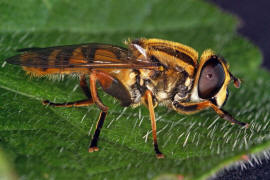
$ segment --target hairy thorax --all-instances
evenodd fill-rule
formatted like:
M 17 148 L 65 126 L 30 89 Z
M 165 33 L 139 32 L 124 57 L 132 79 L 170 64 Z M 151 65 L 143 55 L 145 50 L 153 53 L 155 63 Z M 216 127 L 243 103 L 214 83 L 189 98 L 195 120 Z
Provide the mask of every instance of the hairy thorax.
M 141 93 L 133 93 L 133 95 L 136 94 L 137 98 L 133 98 L 138 100 L 140 97 L 141 103 L 145 103 L 142 95 L 146 89 L 151 91 L 153 95 L 154 102 L 158 104 L 163 104 L 169 107 L 173 101 L 176 100 L 179 102 L 183 102 L 187 101 L 190 97 L 191 88 L 192 88 L 193 77 L 189 77 L 184 71 L 179 70 L 177 71 L 174 69 L 169 68 L 162 72 L 161 71 L 147 70 L 142 70 L 138 71 L 136 85 L 133 85 L 133 91 L 137 91 Z M 134 101 L 134 105 L 138 103 L 138 101 Z

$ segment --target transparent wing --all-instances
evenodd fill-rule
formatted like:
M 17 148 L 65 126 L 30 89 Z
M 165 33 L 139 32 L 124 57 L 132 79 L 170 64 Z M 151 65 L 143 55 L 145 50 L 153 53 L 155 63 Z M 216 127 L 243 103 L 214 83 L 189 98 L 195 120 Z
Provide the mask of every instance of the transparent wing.
M 148 69 L 157 68 L 157 65 L 149 61 L 144 61 L 133 58 L 132 57 L 127 49 L 117 46 L 106 44 L 91 43 L 91 44 L 72 45 L 64 46 L 60 46 L 44 48 L 30 48 L 22 49 L 18 50 L 21 54 L 11 57 L 6 60 L 8 63 L 13 64 L 20 65 L 24 67 L 39 68 L 57 68 L 61 69 L 66 68 L 146 68 Z

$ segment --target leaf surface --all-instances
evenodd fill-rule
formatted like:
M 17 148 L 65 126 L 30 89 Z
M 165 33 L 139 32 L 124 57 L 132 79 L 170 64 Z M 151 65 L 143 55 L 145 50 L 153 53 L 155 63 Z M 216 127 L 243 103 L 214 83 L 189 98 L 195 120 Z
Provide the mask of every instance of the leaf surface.
M 164 1 L 160 0 L 146 1 L 126 1 L 122 0 L 114 1 L 101 1 L 95 0 L 90 2 L 85 0 L 73 1 L 69 0 L 63 1 L 57 0 L 29 1 L 22 3 L 17 0 L 11 1 L 5 0 L 0 3 L 1 14 L 0 19 L 0 58 L 2 66 L 0 73 L 0 145 L 12 160 L 18 176 L 27 179 L 120 179 L 138 179 L 161 178 L 171 173 L 174 178 L 180 174 L 189 179 L 205 179 L 228 164 L 241 159 L 242 155 L 262 151 L 270 146 L 269 140 L 270 74 L 259 68 L 262 58 L 257 48 L 249 42 L 235 34 L 237 22 L 235 18 L 202 1 L 189 0 L 179 1 Z M 122 45 L 123 40 L 130 38 L 132 39 L 141 37 L 165 39 L 183 43 L 197 49 L 200 53 L 207 48 L 212 48 L 229 62 L 231 71 L 244 81 L 243 86 L 239 89 L 230 88 L 231 92 L 228 102 L 224 108 L 239 120 L 250 123 L 250 129 L 242 129 L 237 126 L 233 126 L 221 119 L 211 110 L 188 116 L 180 115 L 161 106 L 156 109 L 159 146 L 167 158 L 160 160 L 155 159 L 152 143 L 151 128 L 148 112 L 145 107 L 123 109 L 114 99 L 100 92 L 102 99 L 110 108 L 110 113 L 102 130 L 99 144 L 100 152 L 88 154 L 87 149 L 90 138 L 93 133 L 99 110 L 94 106 L 83 108 L 55 108 L 43 106 L 41 100 L 48 99 L 57 102 L 64 102 L 83 99 L 83 95 L 78 87 L 78 78 L 66 78 L 61 82 L 49 80 L 45 78 L 32 78 L 26 75 L 20 67 L 4 64 L 4 59 L 16 54 L 15 50 L 20 48 L 52 46 L 93 42 L 101 42 Z

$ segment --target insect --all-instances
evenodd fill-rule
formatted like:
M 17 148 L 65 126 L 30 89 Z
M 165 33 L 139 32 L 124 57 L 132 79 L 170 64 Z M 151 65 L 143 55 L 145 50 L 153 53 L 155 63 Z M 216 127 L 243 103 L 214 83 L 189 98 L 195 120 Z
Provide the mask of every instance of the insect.
M 220 117 L 230 122 L 241 126 L 248 127 L 247 123 L 238 121 L 232 116 L 221 108 L 225 103 L 228 96 L 228 92 L 227 88 L 231 80 L 234 82 L 234 86 L 240 88 L 240 80 L 234 76 L 229 70 L 229 66 L 223 58 L 217 56 L 212 50 L 208 49 L 203 52 L 198 63 L 198 53 L 192 48 L 182 44 L 165 40 L 157 39 L 140 39 L 126 42 L 128 48 L 119 47 L 114 45 L 93 43 L 87 44 L 62 46 L 43 48 L 31 48 L 19 50 L 21 54 L 8 58 L 6 61 L 11 64 L 21 65 L 24 70 L 30 75 L 39 77 L 44 76 L 51 76 L 59 74 L 74 74 L 79 76 L 80 80 L 80 86 L 87 99 L 73 102 L 56 103 L 46 100 L 42 104 L 57 107 L 72 107 L 87 106 L 95 104 L 101 111 L 99 116 L 94 134 L 89 146 L 89 152 L 99 151 L 97 144 L 100 132 L 109 109 L 106 105 L 104 105 L 98 95 L 97 88 L 97 83 L 99 83 L 103 90 L 120 101 L 122 106 L 137 106 L 143 104 L 149 109 L 151 123 L 154 148 L 157 158 L 165 157 L 159 149 L 157 140 L 155 114 L 154 109 L 158 104 L 162 104 L 182 114 L 191 114 L 209 108 L 213 109 Z

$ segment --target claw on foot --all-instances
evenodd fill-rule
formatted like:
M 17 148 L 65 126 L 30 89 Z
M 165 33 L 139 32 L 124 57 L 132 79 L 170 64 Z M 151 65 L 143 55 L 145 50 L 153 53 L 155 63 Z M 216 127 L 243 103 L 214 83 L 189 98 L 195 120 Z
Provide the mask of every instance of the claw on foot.
M 42 101 L 43 106 L 44 105 L 47 105 L 51 103 L 47 100 L 46 100 Z
M 92 153 L 91 152 L 99 151 L 99 148 L 97 147 L 90 147 L 88 150 L 88 152 Z
M 156 158 L 158 159 L 162 159 L 166 157 L 164 155 L 160 153 L 161 154 L 156 154 Z

